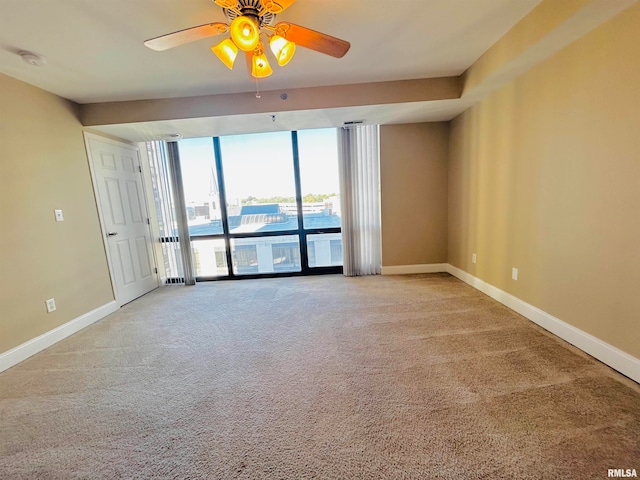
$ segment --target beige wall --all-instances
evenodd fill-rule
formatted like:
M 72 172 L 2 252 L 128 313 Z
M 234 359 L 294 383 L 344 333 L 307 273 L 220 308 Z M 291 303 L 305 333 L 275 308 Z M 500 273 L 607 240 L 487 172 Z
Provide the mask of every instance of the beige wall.
M 418 124 L 387 125 L 380 128 L 381 213 L 382 221 L 382 264 L 386 266 L 443 263 L 447 261 L 447 167 L 448 145 L 448 123 L 424 123 Z
M 635 356 L 640 359 L 640 90 L 640 4 L 635 5 L 471 108 L 452 122 L 450 144 L 449 189 L 449 263 Z M 519 281 L 511 281 L 511 267 L 519 268 Z M 471 264 L 471 254 L 477 252 L 477 264 Z
M 76 105 L 37 88 L 0 74 L 0 103 L 2 107 L 0 118 L 0 241 L 0 352 L 6 351 L 113 300 L 113 295 L 101 235 L 81 126 L 76 117 Z M 45 300 L 54 297 L 58 311 L 46 314 Z M 54 209 L 63 209 L 65 222 L 54 222 Z
M 258 100 L 253 92 L 218 95 L 84 104 L 79 107 L 82 123 L 86 126 L 107 125 L 125 123 L 210 117 L 232 115 L 302 111 L 311 111 L 319 109 L 449 100 L 459 98 L 462 86 L 460 76 L 369 83 L 286 89 L 287 99 L 281 99 L 282 90 L 263 91 Z

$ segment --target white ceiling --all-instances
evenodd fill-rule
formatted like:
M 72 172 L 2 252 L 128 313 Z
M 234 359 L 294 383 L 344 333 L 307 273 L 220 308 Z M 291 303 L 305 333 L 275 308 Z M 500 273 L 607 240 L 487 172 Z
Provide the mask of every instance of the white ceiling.
M 153 51 L 143 45 L 144 40 L 170 32 L 214 21 L 226 21 L 221 9 L 209 0 L 0 0 L 0 72 L 16 78 L 78 103 L 84 103 L 223 94 L 255 91 L 256 84 L 249 79 L 242 61 L 230 72 L 212 53 L 209 48 L 218 42 L 218 38 L 205 39 L 162 52 Z M 300 47 L 289 65 L 281 68 L 275 65 L 273 76 L 260 81 L 260 90 L 271 90 L 459 75 L 516 23 L 536 6 L 541 0 L 298 0 L 277 18 L 288 21 L 344 39 L 351 43 L 351 49 L 344 58 L 338 60 Z M 43 67 L 34 67 L 24 63 L 16 53 L 25 49 L 45 57 L 48 63 Z M 397 109 L 393 112 L 380 113 L 395 122 L 406 121 Z M 408 108 L 409 120 L 421 118 L 413 108 Z

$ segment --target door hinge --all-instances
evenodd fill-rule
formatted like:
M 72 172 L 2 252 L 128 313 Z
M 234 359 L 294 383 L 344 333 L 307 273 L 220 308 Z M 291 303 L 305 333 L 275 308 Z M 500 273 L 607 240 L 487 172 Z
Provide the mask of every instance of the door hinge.
M 154 273 L 156 273 L 157 275 L 158 271 L 157 267 L 154 267 Z
M 142 169 L 140 165 L 138 165 L 139 172 L 142 173 Z
M 150 218 L 147 218 L 147 224 L 150 225 Z

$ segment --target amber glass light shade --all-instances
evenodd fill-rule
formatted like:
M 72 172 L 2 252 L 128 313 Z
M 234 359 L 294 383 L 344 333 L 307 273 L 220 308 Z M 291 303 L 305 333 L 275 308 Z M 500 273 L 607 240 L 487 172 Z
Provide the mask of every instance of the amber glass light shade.
M 232 22 L 230 28 L 231 37 L 236 46 L 243 51 L 253 51 L 258 45 L 260 38 L 260 31 L 258 25 L 254 19 L 248 16 L 243 15 L 235 18 Z
M 273 35 L 270 39 L 269 44 L 272 51 L 277 61 L 280 66 L 284 66 L 292 59 L 295 52 L 296 46 L 293 42 L 289 41 L 282 37 L 278 35 Z
M 215 55 L 230 69 L 232 69 L 236 58 L 237 57 L 238 49 L 231 39 L 227 38 L 221 42 L 217 45 L 211 48 Z
M 273 71 L 268 62 L 266 55 L 261 50 L 253 54 L 252 61 L 252 76 L 256 78 L 263 78 L 267 77 L 273 73 Z

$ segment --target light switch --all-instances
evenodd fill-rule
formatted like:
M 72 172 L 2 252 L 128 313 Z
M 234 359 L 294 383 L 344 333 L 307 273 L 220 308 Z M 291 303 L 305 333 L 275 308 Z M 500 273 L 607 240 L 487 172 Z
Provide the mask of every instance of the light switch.
M 62 210 L 58 209 L 56 209 L 55 211 L 54 209 L 55 217 L 56 221 L 59 222 L 64 221 L 63 213 Z
M 55 298 L 52 298 L 45 301 L 48 314 L 56 310 Z

